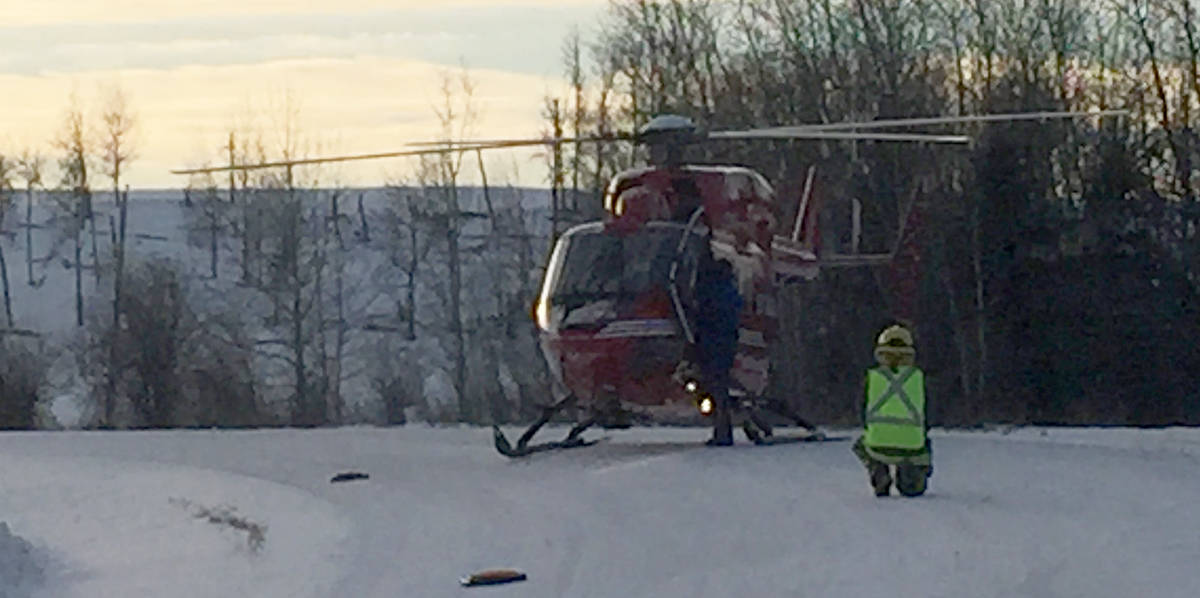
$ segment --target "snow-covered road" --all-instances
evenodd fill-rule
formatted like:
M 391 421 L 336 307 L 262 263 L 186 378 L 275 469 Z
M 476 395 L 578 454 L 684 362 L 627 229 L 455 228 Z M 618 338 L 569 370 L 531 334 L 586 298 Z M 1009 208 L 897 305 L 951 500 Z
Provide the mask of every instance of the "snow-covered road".
M 412 428 L 229 432 L 15 433 L 0 435 L 0 516 L 15 533 L 52 555 L 40 596 L 94 596 L 120 590 L 125 596 L 467 596 L 867 596 L 871 595 L 1124 598 L 1149 592 L 1157 598 L 1196 596 L 1200 589 L 1200 475 L 1200 430 L 1020 430 L 1014 433 L 952 433 L 935 435 L 935 473 L 929 495 L 917 500 L 874 498 L 847 442 L 720 450 L 700 446 L 705 430 L 647 429 L 618 432 L 599 446 L 512 462 L 493 453 L 488 430 Z M 171 496 L 210 506 L 226 504 L 268 527 L 265 544 L 257 554 L 248 550 L 236 532 L 194 520 Z M 503 588 L 463 589 L 456 579 L 474 570 L 499 566 L 520 568 L 530 580 Z M 331 485 L 328 478 L 346 469 L 367 472 L 370 480 Z

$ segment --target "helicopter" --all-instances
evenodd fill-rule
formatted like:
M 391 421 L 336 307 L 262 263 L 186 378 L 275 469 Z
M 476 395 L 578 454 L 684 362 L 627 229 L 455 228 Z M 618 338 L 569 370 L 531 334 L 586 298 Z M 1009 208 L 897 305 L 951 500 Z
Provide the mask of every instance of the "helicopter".
M 450 140 L 412 143 L 403 151 L 173 170 L 174 175 L 295 166 L 309 164 L 589 142 L 631 142 L 648 147 L 649 165 L 616 173 L 603 194 L 603 218 L 569 228 L 554 241 L 531 314 L 551 377 L 552 399 L 513 445 L 497 425 L 492 428 L 496 451 L 513 459 L 539 452 L 590 446 L 581 435 L 595 424 L 608 428 L 630 427 L 634 416 L 651 421 L 700 415 L 715 422 L 713 394 L 692 362 L 697 335 L 696 276 L 704 264 L 723 259 L 731 265 L 742 304 L 738 320 L 737 346 L 728 392 L 735 421 L 754 444 L 832 440 L 800 415 L 783 398 L 769 396 L 771 364 L 770 344 L 779 324 L 776 291 L 781 285 L 814 280 L 824 268 L 876 266 L 894 261 L 907 225 L 907 218 L 891 253 L 822 256 L 814 184 L 815 166 L 808 169 L 793 220 L 785 222 L 779 194 L 765 177 L 749 167 L 687 163 L 683 158 L 686 146 L 725 140 L 814 139 L 964 145 L 973 141 L 966 135 L 885 132 L 876 130 L 921 126 L 1116 115 L 1122 110 L 1081 112 L 1043 112 L 895 119 L 703 132 L 689 117 L 659 114 L 636 132 L 601 136 L 516 139 Z M 581 414 L 563 440 L 532 443 L 533 436 L 545 425 L 569 408 Z M 771 414 L 802 428 L 801 434 L 775 434 Z

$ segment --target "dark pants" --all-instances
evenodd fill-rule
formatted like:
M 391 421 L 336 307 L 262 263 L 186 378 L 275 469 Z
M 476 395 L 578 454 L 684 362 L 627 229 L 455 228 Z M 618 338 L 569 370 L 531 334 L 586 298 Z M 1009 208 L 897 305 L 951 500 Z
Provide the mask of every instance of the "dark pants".
M 868 453 L 864 445 L 863 437 L 859 437 L 852 447 L 854 454 L 867 469 L 872 487 L 877 496 L 887 496 L 893 483 L 892 468 L 895 468 L 895 486 L 902 496 L 913 497 L 923 495 L 927 488 L 927 480 L 933 471 L 931 466 L 913 464 L 901 462 L 894 464 L 889 464 L 876 459 Z
M 714 405 L 713 422 L 713 433 L 712 444 L 721 445 L 728 445 L 733 443 L 732 428 L 732 406 L 729 394 L 730 378 L 729 371 L 733 364 L 724 367 L 720 364 L 708 363 L 703 372 L 705 380 L 705 390 L 712 396 Z

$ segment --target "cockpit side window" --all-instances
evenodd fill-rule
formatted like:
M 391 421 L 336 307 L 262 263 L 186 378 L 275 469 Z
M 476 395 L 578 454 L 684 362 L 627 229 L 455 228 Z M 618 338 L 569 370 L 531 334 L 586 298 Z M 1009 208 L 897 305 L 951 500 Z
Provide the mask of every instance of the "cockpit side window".
M 651 227 L 629 235 L 581 234 L 571 237 L 551 300 L 553 304 L 565 307 L 568 312 L 589 304 L 608 301 L 620 312 L 639 302 L 659 296 L 665 301 L 669 301 L 671 289 L 671 267 L 678 260 L 675 283 L 682 302 L 690 303 L 696 260 L 696 248 L 706 243 L 696 234 L 681 256 L 677 254 L 682 230 L 677 227 Z

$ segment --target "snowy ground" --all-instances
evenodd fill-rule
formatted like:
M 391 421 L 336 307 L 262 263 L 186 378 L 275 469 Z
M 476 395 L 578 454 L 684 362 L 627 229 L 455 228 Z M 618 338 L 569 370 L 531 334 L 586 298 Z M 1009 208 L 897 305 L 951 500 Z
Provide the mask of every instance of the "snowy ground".
M 222 596 L 525 596 L 918 596 L 1193 597 L 1200 587 L 1200 521 L 1199 430 L 1018 430 L 1012 433 L 952 433 L 935 435 L 935 473 L 930 494 L 920 499 L 875 499 L 846 442 L 721 450 L 700 447 L 705 430 L 649 428 L 617 433 L 600 446 L 511 462 L 492 452 L 488 430 L 409 428 L 357 428 L 312 431 L 15 433 L 0 435 L 0 516 L 12 533 L 0 529 L 0 574 L 24 580 L 0 589 L 1 596 Z M 499 566 L 520 568 L 529 581 L 501 588 L 463 589 L 456 580 L 470 571 Z M 243 530 L 195 517 L 204 506 L 265 527 L 264 543 L 255 551 Z M 367 472 L 370 480 L 331 485 L 328 478 L 346 469 Z

